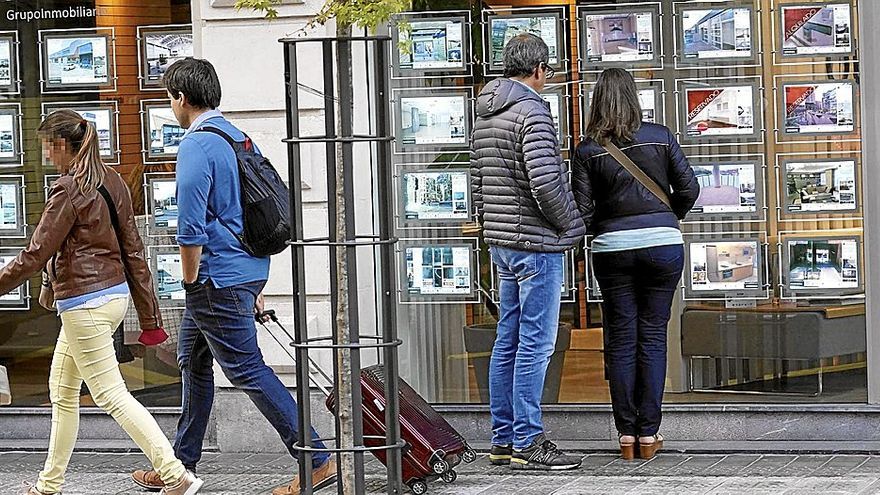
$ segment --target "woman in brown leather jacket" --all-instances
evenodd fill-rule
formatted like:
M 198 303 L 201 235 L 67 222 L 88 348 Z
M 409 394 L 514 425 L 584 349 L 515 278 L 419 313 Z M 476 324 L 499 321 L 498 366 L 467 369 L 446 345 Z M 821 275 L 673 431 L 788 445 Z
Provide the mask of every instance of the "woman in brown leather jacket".
M 45 155 L 63 174 L 51 187 L 45 209 L 27 248 L 0 271 L 0 294 L 6 294 L 46 267 L 40 304 L 57 307 L 62 323 L 50 368 L 49 389 L 52 406 L 52 426 L 47 460 L 36 485 L 27 487 L 27 495 L 59 494 L 77 436 L 81 383 L 85 381 L 96 404 L 113 417 L 145 453 L 166 484 L 164 494 L 193 495 L 201 488 L 202 481 L 186 470 L 175 456 L 171 445 L 151 415 L 127 390 L 116 360 L 111 334 L 124 318 L 131 296 L 137 310 L 142 331 L 141 342 L 147 345 L 161 343 L 167 336 L 163 329 L 151 275 L 143 255 L 144 246 L 136 228 L 130 194 L 122 176 L 102 163 L 96 129 L 73 110 L 60 110 L 49 115 L 38 128 Z

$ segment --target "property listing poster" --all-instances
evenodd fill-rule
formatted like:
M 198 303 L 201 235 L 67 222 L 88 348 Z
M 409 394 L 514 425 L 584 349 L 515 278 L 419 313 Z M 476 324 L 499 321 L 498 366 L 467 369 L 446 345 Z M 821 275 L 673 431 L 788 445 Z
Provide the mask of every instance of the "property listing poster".
M 794 84 L 784 86 L 785 104 L 785 134 L 793 134 L 852 133 L 855 129 L 854 116 L 854 85 L 850 82 L 831 82 L 829 83 Z
M 859 288 L 858 251 L 858 245 L 855 239 L 804 240 L 788 241 L 789 261 L 789 287 L 794 290 L 850 289 Z
M 469 217 L 469 209 L 468 196 L 470 186 L 467 172 L 461 171 L 425 172 L 404 173 L 402 177 L 403 183 L 404 205 L 405 219 L 410 220 L 455 220 L 466 221 Z
M 438 246 L 412 247 L 406 249 L 407 289 L 410 294 L 425 295 L 466 295 L 472 292 L 471 272 L 471 246 L 460 246 L 440 245 Z
M 587 54 L 587 62 L 597 63 L 616 62 L 631 62 L 651 60 L 655 57 L 655 40 L 654 13 L 649 12 L 632 12 L 622 13 L 585 15 L 583 21 L 585 25 Z
M 717 164 L 699 164 L 693 165 L 694 173 L 701 188 L 700 193 L 692 212 L 696 214 L 751 213 L 756 212 L 756 165 L 752 163 L 729 164 L 719 163 Z
M 760 289 L 758 266 L 758 242 L 720 242 L 690 243 L 690 263 L 691 289 L 696 292 L 732 292 Z
M 852 34 L 852 15 L 850 3 L 829 3 L 822 5 L 785 5 L 781 6 L 783 29 L 783 56 L 809 56 L 851 52 L 853 47 Z
M 746 135 L 751 135 L 755 133 L 754 88 L 749 85 L 744 86 L 721 86 L 710 88 L 689 88 L 685 89 L 687 136 L 692 137 L 716 137 Z
M 467 142 L 465 125 L 465 96 L 426 96 L 422 97 L 401 97 L 401 111 L 400 116 L 403 144 L 412 145 L 462 145 Z
M 492 68 L 497 70 L 503 68 L 503 53 L 505 45 L 513 38 L 522 33 L 529 33 L 538 36 L 547 44 L 549 51 L 549 65 L 559 65 L 558 26 L 558 18 L 554 16 L 531 16 L 529 17 L 493 17 L 490 22 L 490 38 L 491 62 Z
M 857 196 L 855 175 L 856 165 L 855 160 L 825 160 L 821 161 L 793 161 L 785 164 L 786 192 L 786 205 L 789 212 L 827 212 L 851 210 L 855 210 Z
M 410 31 L 401 30 L 399 36 L 399 44 L 408 48 L 407 50 L 399 50 L 399 69 L 425 70 L 438 69 L 459 69 L 464 67 L 462 51 L 463 25 L 462 20 L 452 20 L 410 21 Z
M 685 10 L 682 12 L 683 46 L 683 54 L 685 59 L 734 59 L 752 56 L 751 16 L 751 10 L 746 8 L 730 8 L 725 9 L 702 10 L 704 9 Z

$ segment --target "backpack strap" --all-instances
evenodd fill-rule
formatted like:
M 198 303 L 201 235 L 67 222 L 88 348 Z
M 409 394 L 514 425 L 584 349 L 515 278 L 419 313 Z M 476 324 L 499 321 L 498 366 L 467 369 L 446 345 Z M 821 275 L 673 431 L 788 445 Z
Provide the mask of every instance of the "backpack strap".
M 224 139 L 229 144 L 233 151 L 232 152 L 237 155 L 239 145 L 248 151 L 252 151 L 253 147 L 250 139 L 246 134 L 242 132 L 245 137 L 244 142 L 237 142 L 226 132 L 216 127 L 210 126 L 201 126 L 192 132 L 205 132 L 217 135 Z M 244 244 L 242 236 L 234 231 L 218 213 L 214 213 L 216 220 L 240 242 Z M 241 180 L 240 173 L 239 174 L 239 180 Z M 208 206 L 208 211 L 210 211 L 210 206 Z

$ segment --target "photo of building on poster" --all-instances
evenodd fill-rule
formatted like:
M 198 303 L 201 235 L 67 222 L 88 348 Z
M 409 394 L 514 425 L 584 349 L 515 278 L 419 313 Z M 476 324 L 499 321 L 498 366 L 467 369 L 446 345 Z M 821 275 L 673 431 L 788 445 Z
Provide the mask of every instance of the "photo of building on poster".
M 185 299 L 185 292 L 181 285 L 182 277 L 182 266 L 179 252 L 172 254 L 160 254 L 156 255 L 157 259 L 156 275 L 157 293 L 159 300 L 179 300 L 181 301 Z
M 657 123 L 657 93 L 658 89 L 652 88 L 640 88 L 638 91 L 638 98 L 641 110 L 643 122 L 653 123 Z M 588 108 L 593 96 L 594 92 L 590 91 L 588 94 Z
M 532 17 L 493 17 L 490 22 L 491 64 L 494 69 L 503 69 L 503 50 L 507 43 L 518 34 L 525 33 L 533 34 L 543 39 L 549 48 L 549 64 L 555 66 L 559 64 L 558 32 L 557 28 L 558 18 L 554 16 L 536 16 Z
M 99 146 L 101 157 L 106 159 L 115 157 L 115 153 L 112 143 L 112 135 L 113 131 L 111 110 L 107 108 L 84 107 L 70 108 L 77 112 L 84 119 L 93 125 L 97 131 L 99 142 Z M 45 111 L 47 114 L 60 109 L 57 107 L 47 107 Z
M 471 246 L 447 246 L 413 247 L 407 248 L 405 252 L 407 272 L 407 286 L 409 294 L 430 295 L 466 295 L 472 292 L 471 273 Z
M 447 20 L 417 21 L 410 21 L 411 32 L 399 31 L 399 46 L 407 46 L 408 50 L 399 50 L 399 69 L 423 70 L 442 69 L 460 69 L 464 67 L 462 47 L 463 31 L 463 24 L 461 20 Z
M 687 107 L 687 136 L 692 137 L 702 137 L 750 135 L 755 133 L 754 120 L 754 102 L 752 86 L 720 86 L 715 88 L 685 89 L 685 96 Z
M 0 87 L 7 87 L 12 85 L 12 46 L 13 40 L 9 38 L 0 37 Z
M 464 96 L 425 96 L 423 97 L 401 97 L 400 113 L 402 136 L 402 143 L 410 145 L 462 145 L 466 143 L 465 113 L 466 109 Z
M 107 84 L 109 80 L 107 70 L 107 38 L 103 36 L 65 37 L 46 36 L 44 40 L 48 74 L 48 84 L 61 86 L 68 85 L 102 85 Z
M 793 240 L 787 242 L 789 255 L 789 287 L 793 290 L 844 289 L 853 289 L 859 287 L 858 261 L 859 257 L 857 241 L 853 239 L 833 240 Z
M 178 211 L 176 193 L 176 181 L 172 179 L 164 180 L 159 180 L 155 179 L 151 181 L 152 195 L 152 208 L 153 220 L 155 227 L 160 228 L 176 229 L 178 224 Z
M 634 12 L 584 15 L 586 39 L 587 62 L 599 63 L 608 62 L 629 62 L 651 60 L 655 58 L 654 13 L 650 12 Z
M 831 82 L 827 83 L 795 84 L 785 85 L 784 89 L 786 113 L 785 118 L 785 134 L 853 133 L 855 129 L 854 116 L 854 85 L 850 82 Z
M 746 8 L 729 8 L 727 9 L 699 10 L 686 10 L 682 11 L 683 45 L 684 59 L 705 59 L 747 58 L 752 56 L 751 19 L 751 10 Z
M 8 160 L 16 158 L 17 152 L 17 147 L 15 143 L 15 125 L 17 120 L 17 116 L 11 112 L 0 113 L 0 159 Z
M 470 186 L 467 171 L 445 171 L 443 172 L 420 172 L 403 174 L 404 212 L 406 220 L 454 220 L 467 221 L 469 217 L 468 195 Z
M 856 185 L 855 176 L 856 162 L 852 160 L 832 161 L 788 162 L 785 166 L 787 192 L 786 197 L 786 203 L 788 211 L 797 212 L 813 212 L 851 210 L 856 210 Z
M 724 242 L 694 243 L 690 244 L 690 257 L 691 289 L 696 292 L 722 291 L 731 292 L 760 289 L 758 266 L 758 242 L 751 242 Z
M 814 5 L 782 6 L 783 38 L 783 56 L 803 56 L 842 53 L 848 53 L 852 51 L 853 44 L 852 37 L 852 16 L 850 3 L 830 3 L 823 5 Z
M 0 302 L 6 302 L 19 303 L 23 301 L 23 297 L 22 288 L 24 286 L 19 286 L 8 293 L 4 295 L 0 296 Z M 5 256 L 0 256 L 0 267 L 4 267 L 16 259 L 16 255 L 9 255 Z
M 158 32 L 145 34 L 144 41 L 146 50 L 146 80 L 155 84 L 159 82 L 169 66 L 175 62 L 184 58 L 193 56 L 193 33 L 185 33 L 178 31 Z
M 563 143 L 564 137 L 562 133 L 562 129 L 560 125 L 560 115 L 563 113 L 562 108 L 562 96 L 557 93 L 541 93 L 540 95 L 550 106 L 551 115 L 557 136 L 557 141 L 561 146 Z
M 2 210 L 2 215 L 0 215 L 0 230 L 19 230 L 19 212 L 20 184 L 16 182 L 0 182 L 0 210 Z
M 148 130 L 148 134 L 150 138 L 150 143 L 149 154 L 152 156 L 167 156 L 176 155 L 180 143 L 184 136 L 185 130 L 179 126 L 170 106 L 151 106 L 147 108 Z
M 752 162 L 742 164 L 732 164 L 694 165 L 693 170 L 701 188 L 699 196 L 692 212 L 698 214 L 741 213 L 756 213 L 756 184 L 755 179 L 756 165 Z

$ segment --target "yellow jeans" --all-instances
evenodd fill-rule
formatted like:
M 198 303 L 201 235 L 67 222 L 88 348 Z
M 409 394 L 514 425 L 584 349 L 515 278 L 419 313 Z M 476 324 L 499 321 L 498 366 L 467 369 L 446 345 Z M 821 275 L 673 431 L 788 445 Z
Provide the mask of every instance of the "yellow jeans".
M 124 317 L 128 307 L 128 298 L 119 298 L 95 309 L 70 310 L 61 314 L 62 326 L 53 356 L 49 380 L 50 398 L 52 405 L 52 423 L 47 460 L 36 487 L 39 491 L 49 494 L 60 492 L 66 470 L 78 435 L 80 392 L 83 379 L 87 385 L 96 404 L 113 417 L 143 451 L 166 484 L 176 483 L 185 473 L 185 468 L 175 456 L 171 444 L 145 407 L 135 400 L 125 386 L 114 351 L 112 334 Z

